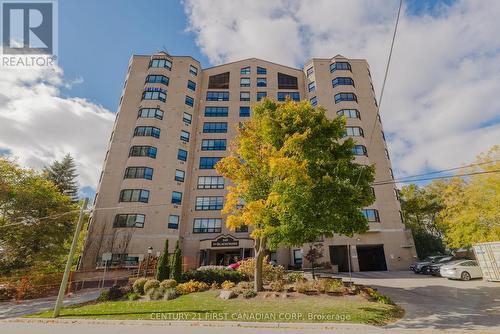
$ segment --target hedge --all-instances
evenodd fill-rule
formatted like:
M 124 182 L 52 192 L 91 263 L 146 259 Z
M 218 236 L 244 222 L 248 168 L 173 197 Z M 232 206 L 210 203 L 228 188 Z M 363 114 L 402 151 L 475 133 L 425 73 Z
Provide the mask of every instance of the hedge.
M 220 284 L 225 281 L 231 281 L 237 283 L 241 281 L 247 281 L 248 277 L 244 274 L 236 270 L 230 269 L 212 269 L 208 270 L 190 270 L 181 274 L 181 282 L 187 282 L 191 280 L 202 282 L 209 284 L 216 282 Z

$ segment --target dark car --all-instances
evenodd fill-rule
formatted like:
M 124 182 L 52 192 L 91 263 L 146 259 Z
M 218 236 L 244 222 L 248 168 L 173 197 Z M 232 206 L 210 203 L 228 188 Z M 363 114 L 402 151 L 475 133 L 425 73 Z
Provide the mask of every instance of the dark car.
M 409 268 L 414 272 L 416 273 L 420 273 L 424 272 L 421 270 L 426 269 L 426 267 L 440 260 L 441 258 L 448 257 L 450 257 L 446 255 L 440 255 L 436 256 L 430 256 L 420 261 L 417 261 L 411 264 Z
M 435 276 L 441 276 L 440 272 L 440 268 L 444 265 L 446 264 L 450 264 L 452 262 L 460 260 L 467 260 L 467 258 L 461 257 L 450 256 L 442 258 L 435 263 L 431 264 L 424 268 L 425 272 L 423 273 L 428 274 Z

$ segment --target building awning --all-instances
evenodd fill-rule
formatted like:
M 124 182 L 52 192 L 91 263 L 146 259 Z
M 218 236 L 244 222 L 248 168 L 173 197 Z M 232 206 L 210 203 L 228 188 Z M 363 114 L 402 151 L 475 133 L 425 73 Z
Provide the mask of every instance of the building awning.
M 228 249 L 253 248 L 254 244 L 254 239 L 246 237 L 242 238 L 238 238 L 232 235 L 228 234 L 222 234 L 212 239 L 206 239 L 200 240 L 200 250 L 209 249 Z

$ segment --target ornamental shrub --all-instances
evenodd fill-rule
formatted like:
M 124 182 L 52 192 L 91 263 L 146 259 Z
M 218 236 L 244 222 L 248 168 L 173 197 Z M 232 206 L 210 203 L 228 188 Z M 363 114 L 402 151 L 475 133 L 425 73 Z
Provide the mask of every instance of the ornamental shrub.
M 248 280 L 248 276 L 241 272 L 236 270 L 230 269 L 222 269 L 218 268 L 216 269 L 194 270 L 190 270 L 182 273 L 181 278 L 181 282 L 186 282 L 190 280 L 194 280 L 211 284 L 214 282 L 220 284 L 225 281 L 231 281 L 236 283 Z
M 273 266 L 268 260 L 268 256 L 266 256 L 263 261 L 263 279 L 264 283 L 268 283 L 277 280 L 281 280 L 284 278 L 285 272 L 283 267 L 278 265 L 279 266 Z M 255 258 L 247 258 L 247 259 L 240 261 L 240 265 L 237 270 L 238 271 L 245 274 L 251 280 L 253 280 L 255 268 Z
M 177 240 L 176 247 L 172 256 L 171 255 L 170 274 L 170 278 L 179 281 L 181 280 L 182 270 L 182 255 L 179 243 Z
M 160 288 L 160 283 L 158 280 L 154 279 L 149 279 L 144 285 L 144 291 L 147 295 L 149 291 L 149 290 L 153 289 Z
M 154 287 L 156 288 L 151 288 L 147 290 L 146 291 L 147 294 L 150 300 L 159 300 L 163 298 L 164 297 L 164 293 L 162 289 L 158 287 Z
M 199 292 L 204 291 L 209 289 L 209 285 L 208 284 L 204 282 L 200 282 L 192 280 L 189 281 L 189 282 L 178 284 L 175 288 L 176 293 L 180 295 L 183 295 L 195 292 Z
M 168 289 L 173 288 L 177 285 L 177 281 L 173 279 L 165 279 L 160 283 L 160 287 L 165 290 Z
M 148 280 L 145 278 L 139 278 L 134 282 L 133 287 L 133 291 L 141 295 L 144 295 L 144 286 L 145 284 Z
M 222 289 L 225 290 L 229 290 L 235 287 L 237 285 L 234 282 L 230 281 L 226 280 L 228 281 L 224 281 L 221 285 Z
M 156 279 L 160 281 L 162 281 L 169 278 L 170 272 L 169 256 L 168 249 L 168 237 L 165 242 L 164 250 L 163 251 L 158 260 L 156 275 Z
M 242 296 L 246 299 L 252 298 L 256 296 L 257 294 L 258 293 L 254 290 L 245 290 L 242 294 Z

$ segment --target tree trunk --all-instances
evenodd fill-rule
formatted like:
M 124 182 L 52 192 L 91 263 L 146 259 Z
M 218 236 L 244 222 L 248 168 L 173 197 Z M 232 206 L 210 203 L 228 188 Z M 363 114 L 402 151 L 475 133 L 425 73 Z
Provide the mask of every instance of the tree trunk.
M 256 291 L 264 291 L 263 284 L 263 262 L 265 254 L 265 242 L 266 244 L 265 238 L 260 238 L 255 240 L 255 259 L 254 282 L 254 286 Z

